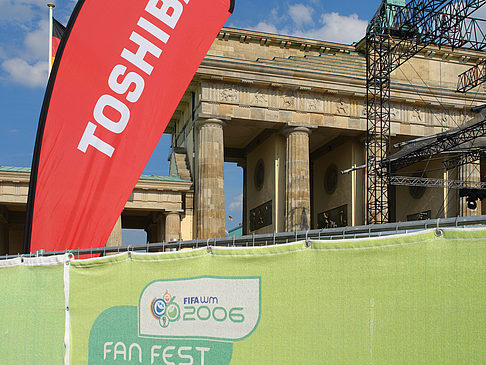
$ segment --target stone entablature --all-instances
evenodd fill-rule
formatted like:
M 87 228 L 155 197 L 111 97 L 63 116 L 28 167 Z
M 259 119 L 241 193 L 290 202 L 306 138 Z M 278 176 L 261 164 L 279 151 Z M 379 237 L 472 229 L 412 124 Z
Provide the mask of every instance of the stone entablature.
M 202 118 L 235 119 L 342 129 L 366 132 L 366 114 L 365 61 L 362 42 L 356 46 L 236 29 L 223 28 L 202 63 L 171 121 L 170 125 L 175 135 L 175 146 L 187 147 L 189 153 L 195 151 L 192 143 L 194 122 Z M 483 58 L 484 54 L 476 52 L 429 47 L 393 72 L 391 87 L 391 134 L 409 137 L 430 135 L 461 124 L 471 117 L 470 107 L 486 103 L 486 94 L 483 88 L 473 95 L 463 95 L 455 91 L 458 74 L 467 69 Z
M 122 230 L 122 220 L 124 228 L 145 229 L 149 242 L 158 242 L 181 239 L 188 240 L 193 239 L 193 202 L 194 196 L 193 183 L 173 176 L 165 177 L 142 175 L 125 206 L 122 216 L 117 222 L 106 245 L 116 246 L 121 244 Z M 22 247 L 25 213 L 30 175 L 30 168 L 8 167 L 0 166 L 0 255 L 7 253 L 14 254 L 20 252 Z
M 170 177 L 158 177 L 142 176 L 136 186 L 125 207 L 125 208 L 132 209 L 183 212 L 183 208 L 184 194 L 188 193 L 192 194 L 192 182 Z M 26 168 L 22 168 L 0 167 L 0 205 L 25 205 L 27 201 L 29 178 L 30 180 L 30 169 Z
M 245 119 L 256 121 L 299 124 L 309 126 L 339 128 L 366 131 L 366 107 L 364 97 L 328 92 L 320 92 L 309 90 L 305 88 L 293 89 L 287 89 L 270 85 L 266 86 L 256 86 L 244 84 L 218 82 L 208 80 L 201 83 L 202 93 L 200 115 L 217 116 L 228 118 Z M 436 105 L 427 105 L 422 103 L 392 101 L 391 108 L 392 134 L 396 134 L 420 136 L 441 132 L 445 128 L 451 128 L 461 124 L 472 116 L 471 112 L 458 107 L 445 109 Z

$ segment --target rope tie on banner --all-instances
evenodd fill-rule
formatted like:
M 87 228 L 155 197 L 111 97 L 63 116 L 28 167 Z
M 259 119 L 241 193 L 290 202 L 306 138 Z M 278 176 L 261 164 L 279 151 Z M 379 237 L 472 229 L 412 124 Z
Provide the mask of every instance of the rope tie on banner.
M 128 257 L 130 258 L 132 257 L 131 252 L 133 250 L 133 246 L 132 245 L 128 245 L 127 248 Z
M 442 236 L 443 232 L 440 228 L 440 223 L 439 225 L 440 219 L 439 217 L 437 220 L 437 222 L 435 232 L 435 237 L 440 237 Z

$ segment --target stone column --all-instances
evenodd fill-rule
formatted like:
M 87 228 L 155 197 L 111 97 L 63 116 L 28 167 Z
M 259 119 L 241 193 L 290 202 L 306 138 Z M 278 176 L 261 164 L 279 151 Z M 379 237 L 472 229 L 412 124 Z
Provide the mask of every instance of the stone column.
M 197 152 L 197 172 L 196 189 L 197 199 L 196 215 L 197 239 L 224 237 L 225 235 L 224 178 L 224 150 L 223 129 L 224 123 L 218 119 L 207 119 L 200 120 L 195 124 L 198 129 Z
M 180 239 L 181 233 L 180 235 L 181 229 L 181 221 L 179 213 L 175 212 L 169 212 L 166 214 L 165 223 L 165 240 L 166 242 L 170 242 L 179 241 Z
M 286 138 L 286 192 L 285 231 L 297 231 L 310 229 L 310 200 L 309 139 L 310 129 L 303 127 L 289 127 L 283 130 Z
M 122 244 L 122 231 L 121 216 L 119 216 L 117 221 L 106 243 L 105 247 L 112 247 L 121 246 Z

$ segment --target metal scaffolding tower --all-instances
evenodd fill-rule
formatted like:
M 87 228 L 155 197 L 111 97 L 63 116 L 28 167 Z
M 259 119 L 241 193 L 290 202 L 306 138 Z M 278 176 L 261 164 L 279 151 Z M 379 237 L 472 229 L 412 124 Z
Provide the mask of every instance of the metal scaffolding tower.
M 471 20 L 470 15 L 484 4 L 486 0 L 467 0 L 454 2 L 450 0 L 413 0 L 406 4 L 404 0 L 384 0 L 368 26 L 366 37 L 366 54 L 367 126 L 367 224 L 384 223 L 389 222 L 389 207 L 388 203 L 389 189 L 389 176 L 391 172 L 391 164 L 385 160 L 390 151 L 390 76 L 391 72 L 430 44 L 481 50 L 484 46 L 484 38 L 479 31 L 481 20 Z

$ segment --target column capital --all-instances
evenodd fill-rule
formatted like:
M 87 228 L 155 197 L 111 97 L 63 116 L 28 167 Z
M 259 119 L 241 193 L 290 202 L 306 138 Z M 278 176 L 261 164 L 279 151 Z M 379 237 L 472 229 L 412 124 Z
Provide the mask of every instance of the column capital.
M 172 215 L 176 215 L 180 216 L 185 212 L 181 211 L 165 211 L 165 216 Z
M 199 118 L 195 123 L 196 128 L 200 128 L 207 125 L 210 125 L 218 127 L 219 126 L 224 127 L 226 124 L 223 120 L 215 118 Z
M 311 133 L 311 129 L 307 127 L 301 126 L 287 126 L 282 129 L 282 134 L 286 137 L 287 137 L 292 134 L 303 134 L 310 135 Z

